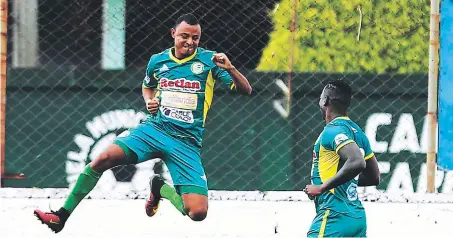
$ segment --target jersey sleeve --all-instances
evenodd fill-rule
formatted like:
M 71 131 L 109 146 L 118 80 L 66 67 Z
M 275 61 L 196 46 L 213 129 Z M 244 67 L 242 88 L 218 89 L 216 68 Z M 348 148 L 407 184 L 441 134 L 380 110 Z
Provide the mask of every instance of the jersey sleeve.
M 373 157 L 374 156 L 374 152 L 372 151 L 370 143 L 367 137 L 364 135 L 362 143 L 363 149 L 362 153 L 364 154 L 364 159 L 367 160 Z
M 216 66 L 215 65 L 212 71 L 214 79 L 222 81 L 224 84 L 230 87 L 230 89 L 234 89 L 235 87 L 233 79 L 229 73 L 228 72 L 228 71 L 220 67 Z
M 155 64 L 155 60 L 156 56 L 154 54 L 150 59 L 145 73 L 145 77 L 142 84 L 142 87 L 147 88 L 156 88 L 158 83 L 156 78 L 154 75 L 154 71 L 156 67 Z
M 323 133 L 321 141 L 321 145 L 326 149 L 338 153 L 339 150 L 347 144 L 355 142 L 351 131 L 346 128 L 347 127 L 341 126 L 329 126 L 331 127 L 327 127 Z

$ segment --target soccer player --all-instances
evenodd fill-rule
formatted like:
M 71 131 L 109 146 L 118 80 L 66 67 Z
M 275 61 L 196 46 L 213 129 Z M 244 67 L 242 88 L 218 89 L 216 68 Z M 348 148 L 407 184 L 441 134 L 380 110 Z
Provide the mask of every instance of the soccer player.
M 208 205 L 208 193 L 207 180 L 200 157 L 204 130 L 207 114 L 212 104 L 214 85 L 216 81 L 220 81 L 241 93 L 250 94 L 252 89 L 248 81 L 232 64 L 225 54 L 211 51 L 198 47 L 201 35 L 201 28 L 197 19 L 191 14 L 185 14 L 178 18 L 175 25 L 171 30 L 171 34 L 174 39 L 174 46 L 160 53 L 151 56 L 142 85 L 142 93 L 147 109 L 151 115 L 142 123 L 135 128 L 124 132 L 97 158 L 86 166 L 66 200 L 64 204 L 58 211 L 45 212 L 34 210 L 34 215 L 56 233 L 61 231 L 70 215 L 81 201 L 95 186 L 104 171 L 119 165 L 140 163 L 155 157 L 163 158 L 170 172 L 174 186 L 167 185 L 160 176 L 155 175 L 150 178 L 151 192 L 145 206 L 147 216 L 152 216 L 156 213 L 159 203 L 162 198 L 168 199 L 181 214 L 189 216 L 193 221 L 203 221 L 207 215 Z
M 345 82 L 341 80 L 332 80 L 324 87 L 319 103 L 323 117 L 327 124 L 315 143 L 313 154 L 313 164 L 311 174 L 311 184 L 305 187 L 304 191 L 315 203 L 316 215 L 308 232 L 308 237 L 365 237 L 367 228 L 365 211 L 358 197 L 357 186 L 368 186 L 379 185 L 380 175 L 376 158 L 370 147 L 370 143 L 362 129 L 347 116 L 347 110 L 350 104 L 352 93 L 351 87 Z

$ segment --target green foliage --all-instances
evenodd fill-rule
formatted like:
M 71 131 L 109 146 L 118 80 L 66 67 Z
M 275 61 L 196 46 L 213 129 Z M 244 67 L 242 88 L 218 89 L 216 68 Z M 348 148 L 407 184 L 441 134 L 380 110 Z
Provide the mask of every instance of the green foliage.
M 429 0 L 403 0 L 399 1 L 383 0 L 367 0 L 363 1 L 355 0 L 296 0 L 297 8 L 292 5 L 295 0 L 282 0 L 277 9 L 271 12 L 274 25 L 274 29 L 270 37 L 270 41 L 264 51 L 257 69 L 261 71 L 288 71 L 290 67 L 290 53 L 293 52 L 294 62 L 294 71 L 299 72 L 359 72 L 382 73 L 386 72 L 399 73 L 428 72 L 429 22 Z M 294 8 L 297 11 L 297 16 L 294 48 L 291 48 L 291 35 L 290 28 Z M 363 15 L 360 38 L 357 42 L 357 36 L 360 18 L 359 12 L 357 8 L 360 4 Z

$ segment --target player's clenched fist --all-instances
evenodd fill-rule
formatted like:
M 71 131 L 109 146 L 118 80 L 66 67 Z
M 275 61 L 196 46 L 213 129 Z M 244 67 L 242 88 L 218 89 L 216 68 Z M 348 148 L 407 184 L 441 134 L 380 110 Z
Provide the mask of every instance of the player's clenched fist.
M 146 102 L 146 107 L 148 111 L 152 114 L 156 114 L 158 110 L 159 104 L 160 103 L 159 99 L 155 98 L 151 99 L 148 99 Z
M 306 185 L 305 189 L 303 191 L 308 195 L 310 199 L 313 199 L 318 196 L 322 193 L 323 193 L 323 188 L 322 186 L 310 185 Z
M 234 67 L 231 63 L 227 56 L 223 53 L 217 53 L 213 55 L 212 60 L 216 65 L 222 68 L 229 70 L 234 69 Z

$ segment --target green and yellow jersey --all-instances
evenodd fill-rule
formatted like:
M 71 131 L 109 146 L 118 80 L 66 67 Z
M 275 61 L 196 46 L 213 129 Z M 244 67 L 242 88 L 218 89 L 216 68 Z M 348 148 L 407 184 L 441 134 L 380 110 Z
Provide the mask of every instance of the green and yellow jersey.
M 212 60 L 214 52 L 201 48 L 197 48 L 193 55 L 183 59 L 179 59 L 174 56 L 171 48 L 159 53 L 151 56 L 143 83 L 143 87 L 148 88 L 157 88 L 157 96 L 160 100 L 159 112 L 154 116 L 150 116 L 147 121 L 158 124 L 162 128 L 170 134 L 178 137 L 193 138 L 196 144 L 201 147 L 204 128 L 208 112 L 212 104 L 214 93 L 214 84 L 218 79 L 230 87 L 234 89 L 234 84 L 231 76 L 226 70 L 215 65 Z
M 339 117 L 327 124 L 315 143 L 313 154 L 313 162 L 311 176 L 312 185 L 320 185 L 334 176 L 341 167 L 343 162 L 340 159 L 338 152 L 344 145 L 355 142 L 360 149 L 365 160 L 372 158 L 374 154 L 371 149 L 370 144 L 365 134 L 359 126 L 347 117 Z M 349 181 L 316 197 L 315 201 L 316 211 L 325 210 L 332 210 L 350 216 L 362 216 L 358 214 L 365 214 L 360 211 L 364 209 L 358 197 L 357 189 L 358 183 L 358 177 Z

